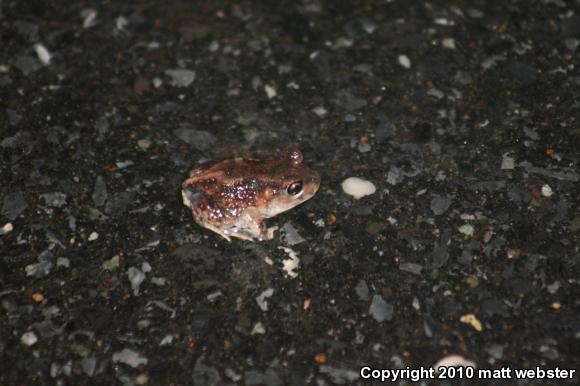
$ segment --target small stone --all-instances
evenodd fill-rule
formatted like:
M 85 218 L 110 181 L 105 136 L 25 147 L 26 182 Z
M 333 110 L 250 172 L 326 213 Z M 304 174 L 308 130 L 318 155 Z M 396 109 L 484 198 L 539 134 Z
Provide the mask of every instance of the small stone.
M 34 44 L 34 48 L 40 61 L 46 66 L 50 65 L 52 56 L 51 55 L 47 48 L 43 45 L 39 43 Z
M 474 232 L 474 228 L 473 225 L 469 224 L 465 224 L 459 227 L 458 228 L 459 232 L 469 237 L 473 236 Z
M 580 44 L 580 40 L 576 38 L 567 38 L 569 39 L 565 39 L 564 43 L 567 48 L 568 49 L 573 52 L 575 52 L 579 46 Z
M 361 279 L 357 284 L 355 288 L 355 291 L 361 301 L 368 301 L 369 299 L 369 289 L 367 284 L 366 281 Z
M 450 49 L 454 49 L 456 48 L 455 39 L 453 38 L 445 38 L 443 39 L 442 40 L 442 46 L 445 48 Z
M 190 129 L 186 127 L 181 127 L 173 131 L 174 135 L 178 137 L 178 138 L 192 146 L 198 150 L 203 151 L 210 149 L 217 141 L 217 139 L 214 135 L 207 131 L 201 130 Z
M 208 50 L 211 52 L 216 52 L 220 47 L 220 43 L 218 41 L 214 40 L 215 41 L 212 41 L 208 47 Z
M 92 357 L 87 357 L 80 360 L 80 366 L 85 374 L 90 377 L 94 375 L 96 369 L 97 363 L 97 362 L 96 358 Z
M 146 150 L 150 147 L 152 143 L 151 140 L 147 139 L 141 139 L 137 141 L 137 144 L 140 149 L 145 151 Z
M 12 223 L 7 223 L 1 228 L 0 229 L 0 235 L 3 235 L 12 232 L 14 228 Z
M 102 176 L 97 176 L 94 186 L 93 190 L 92 199 L 96 207 L 100 207 L 104 204 L 107 199 L 108 195 L 107 188 L 106 184 Z
M 481 332 L 483 328 L 481 323 L 473 313 L 469 313 L 469 314 L 462 315 L 460 318 L 460 322 L 467 324 L 468 324 L 477 331 Z
M 262 311 L 267 311 L 269 305 L 267 300 L 266 299 L 270 297 L 274 294 L 274 290 L 273 288 L 269 288 L 265 290 L 262 293 L 256 297 L 256 301 L 258 305 Z
M 265 385 L 270 386 L 281 386 L 284 384 L 274 369 L 268 368 L 263 372 L 256 370 L 247 370 L 244 374 L 245 386 L 261 386 Z
M 61 192 L 53 192 L 49 193 L 45 193 L 40 195 L 40 198 L 44 201 L 47 206 L 52 207 L 56 207 L 60 208 L 66 204 L 66 194 Z
M 390 304 L 385 301 L 380 295 L 376 294 L 373 297 L 371 305 L 369 309 L 369 313 L 377 322 L 381 323 L 385 321 L 392 321 L 393 315 L 394 307 Z
M 561 285 L 559 281 L 555 281 L 555 282 L 551 284 L 546 286 L 547 292 L 553 295 L 554 294 L 560 289 Z
M 283 237 L 286 243 L 291 246 L 299 244 L 305 241 L 306 241 L 298 232 L 291 222 L 286 222 L 281 229 L 282 233 L 283 233 Z
M 268 98 L 270 99 L 274 98 L 277 94 L 277 93 L 276 89 L 272 86 L 268 85 L 264 85 L 264 90 Z
M 52 263 L 53 256 L 51 252 L 47 250 L 42 252 L 38 257 L 38 263 L 27 265 L 25 269 L 27 276 L 33 276 L 39 278 L 49 275 L 53 267 L 53 261 Z
M 507 248 L 506 255 L 508 259 L 515 259 L 520 257 L 521 255 L 521 249 L 517 248 Z
M 234 382 L 237 382 L 241 380 L 242 379 L 242 375 L 238 373 L 234 370 L 230 368 L 226 368 L 224 371 L 225 376 L 227 377 Z
M 93 231 L 89 236 L 88 239 L 89 242 L 94 241 L 98 239 L 99 235 L 98 233 Z
M 160 346 L 165 346 L 169 345 L 174 341 L 175 337 L 174 335 L 168 334 L 160 341 Z
M 140 290 L 140 286 L 146 278 L 146 273 L 149 270 L 144 269 L 140 269 L 136 267 L 129 267 L 127 271 L 127 275 L 132 287 L 134 295 L 138 297 Z
M 326 109 L 324 107 L 320 106 L 313 108 L 312 111 L 314 113 L 321 118 L 324 118 L 327 114 L 328 113 Z
M 546 184 L 541 187 L 541 194 L 545 197 L 550 197 L 553 195 L 553 191 L 549 184 Z
M 127 348 L 126 348 L 121 351 L 114 353 L 112 358 L 113 362 L 119 363 L 123 363 L 131 367 L 135 368 L 142 365 L 147 365 L 148 359 L 138 353 L 137 352 Z
M 83 9 L 80 14 L 83 19 L 83 28 L 87 29 L 97 24 L 96 20 L 97 14 L 96 10 L 90 9 Z
M 366 142 L 361 142 L 358 144 L 358 148 L 359 152 L 364 153 L 368 152 L 371 150 L 371 146 L 370 143 Z
M 438 25 L 447 26 L 455 24 L 453 23 L 455 22 L 448 20 L 450 19 L 442 18 L 436 18 L 435 20 L 434 18 L 434 23 Z
M 120 257 L 119 255 L 115 255 L 110 259 L 103 262 L 102 265 L 101 265 L 104 270 L 108 270 L 110 271 L 118 268 L 120 263 Z
M 359 98 L 354 95 L 348 90 L 341 90 L 337 92 L 335 104 L 340 107 L 345 109 L 350 112 L 358 110 L 367 105 L 366 99 Z M 356 119 L 353 115 L 353 120 Z
M 435 98 L 436 99 L 442 99 L 445 95 L 442 91 L 434 87 L 433 87 L 429 89 L 426 94 Z
M 21 337 L 21 341 L 24 345 L 29 346 L 31 346 L 38 342 L 38 338 L 36 335 L 33 331 L 31 331 L 24 333 Z
M 422 265 L 414 263 L 408 262 L 404 262 L 399 265 L 399 269 L 402 271 L 408 272 L 413 274 L 420 275 L 422 271 L 423 267 Z
M 41 293 L 37 292 L 37 293 L 32 294 L 32 297 L 33 301 L 38 302 L 38 303 L 44 301 L 45 299 L 44 295 Z
M 407 69 L 410 69 L 411 65 L 411 61 L 407 55 L 399 55 L 397 60 L 398 60 L 399 65 Z
M 133 165 L 135 163 L 131 160 L 128 160 L 124 161 L 119 161 L 115 162 L 115 166 L 116 165 L 118 169 L 123 169 Z
M 68 268 L 70 267 L 70 259 L 63 257 L 58 257 L 56 263 L 57 267 L 61 267 Z
M 135 384 L 141 386 L 147 384 L 149 380 L 148 377 L 148 375 L 144 373 L 140 374 L 135 378 Z
M 259 334 L 262 335 L 266 333 L 266 330 L 264 326 L 261 322 L 259 322 L 255 324 L 251 332 L 251 335 Z
M 196 75 L 195 71 L 186 69 L 169 69 L 165 71 L 165 74 L 172 78 L 171 85 L 175 87 L 188 87 L 194 82 Z
M 509 156 L 509 153 L 505 153 L 502 155 L 501 170 L 509 170 L 514 169 L 515 166 L 515 162 L 514 158 Z
M 374 194 L 376 191 L 376 187 L 372 182 L 356 177 L 349 177 L 342 182 L 342 188 L 345 193 L 352 196 L 356 199 L 359 199 L 365 196 Z
M 446 212 L 450 206 L 452 202 L 451 198 L 446 197 L 436 196 L 432 199 L 430 206 L 430 208 L 435 215 L 440 215 Z
M 4 196 L 3 205 L 0 214 L 10 220 L 15 220 L 28 206 L 21 192 L 18 191 L 9 193 Z
M 157 286 L 161 287 L 166 285 L 167 283 L 167 279 L 163 277 L 152 277 L 151 279 L 151 283 Z
M 391 185 L 395 185 L 401 182 L 405 179 L 405 175 L 401 169 L 393 165 L 390 169 L 387 175 L 387 182 Z
M 326 364 L 328 361 L 328 356 L 326 353 L 322 352 L 320 352 L 315 355 L 314 359 L 317 364 L 322 365 Z
M 286 252 L 288 257 L 283 260 L 283 270 L 288 276 L 292 278 L 297 278 L 298 274 L 295 270 L 299 267 L 300 261 L 298 256 L 295 251 L 289 248 L 283 247 L 278 247 Z

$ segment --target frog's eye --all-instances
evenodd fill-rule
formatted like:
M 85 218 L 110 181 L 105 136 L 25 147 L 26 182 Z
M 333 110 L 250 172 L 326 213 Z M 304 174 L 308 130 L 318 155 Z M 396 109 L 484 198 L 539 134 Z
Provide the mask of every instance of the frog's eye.
M 302 181 L 295 181 L 289 185 L 287 189 L 287 193 L 292 196 L 295 196 L 301 193 L 303 188 L 303 184 Z

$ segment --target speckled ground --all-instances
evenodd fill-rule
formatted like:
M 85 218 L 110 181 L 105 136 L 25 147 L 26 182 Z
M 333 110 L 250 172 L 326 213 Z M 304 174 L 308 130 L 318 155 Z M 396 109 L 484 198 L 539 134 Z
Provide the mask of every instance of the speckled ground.
M 580 2 L 576 0 L 492 1 L 330 1 L 314 0 L 265 2 L 197 1 L 83 1 L 75 2 L 3 0 L 0 9 L 0 385 L 191 385 L 298 385 L 367 384 L 359 375 L 363 365 L 379 369 L 427 368 L 450 356 L 481 369 L 580 368 L 580 214 L 578 209 L 580 146 Z M 318 195 L 307 203 L 267 222 L 284 228 L 271 242 L 228 242 L 194 224 L 179 195 L 179 185 L 197 161 L 239 154 L 276 151 L 297 142 L 309 163 L 324 179 Z M 356 200 L 342 192 L 341 181 L 358 176 L 375 184 L 376 193 Z M 580 377 L 553 382 L 579 384 Z

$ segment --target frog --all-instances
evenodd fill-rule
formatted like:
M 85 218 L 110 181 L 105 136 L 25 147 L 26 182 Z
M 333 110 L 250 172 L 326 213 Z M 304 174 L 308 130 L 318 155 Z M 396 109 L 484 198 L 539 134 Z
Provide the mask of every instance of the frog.
M 203 163 L 191 170 L 188 178 L 183 181 L 181 192 L 184 205 L 191 210 L 194 221 L 201 226 L 218 234 L 230 242 L 232 237 L 248 241 L 261 241 L 273 239 L 277 227 L 267 227 L 264 220 L 291 209 L 310 199 L 317 193 L 321 181 L 319 173 L 304 164 L 304 155 L 296 145 L 289 145 L 278 154 L 255 157 L 235 157 Z

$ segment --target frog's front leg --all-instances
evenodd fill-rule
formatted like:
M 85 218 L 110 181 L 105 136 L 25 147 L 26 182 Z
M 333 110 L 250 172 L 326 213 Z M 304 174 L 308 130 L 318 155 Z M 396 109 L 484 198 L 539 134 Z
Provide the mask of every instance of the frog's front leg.
M 279 228 L 276 226 L 270 227 L 268 228 L 264 221 L 260 220 L 258 220 L 259 224 L 258 225 L 260 229 L 261 240 L 262 239 L 269 240 L 273 239 L 274 235 L 274 232 Z

